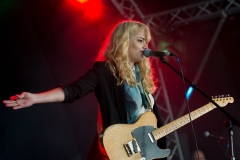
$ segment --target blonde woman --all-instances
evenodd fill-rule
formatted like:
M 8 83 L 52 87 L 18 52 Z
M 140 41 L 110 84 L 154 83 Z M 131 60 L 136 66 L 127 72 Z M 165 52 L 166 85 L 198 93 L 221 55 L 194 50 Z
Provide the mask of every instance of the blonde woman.
M 13 96 L 8 100 L 3 101 L 6 107 L 11 107 L 14 109 L 20 109 L 28 107 L 38 103 L 43 103 L 58 102 L 71 103 L 87 95 L 91 92 L 94 92 L 99 104 L 98 125 L 98 132 L 90 149 L 87 159 L 92 160 L 108 159 L 100 145 L 99 135 L 102 130 L 114 124 L 131 124 L 135 122 L 140 115 L 147 111 L 153 111 L 158 120 L 158 127 L 162 126 L 161 120 L 154 102 L 152 95 L 156 89 L 155 82 L 150 62 L 147 58 L 143 56 L 143 52 L 148 46 L 151 37 L 149 28 L 143 23 L 135 21 L 122 21 L 114 27 L 105 41 L 92 68 L 87 71 L 86 74 L 77 79 L 73 82 L 67 85 L 63 85 L 41 93 L 22 92 L 21 94 Z M 158 140 L 158 146 L 161 148 L 165 148 L 165 138 Z

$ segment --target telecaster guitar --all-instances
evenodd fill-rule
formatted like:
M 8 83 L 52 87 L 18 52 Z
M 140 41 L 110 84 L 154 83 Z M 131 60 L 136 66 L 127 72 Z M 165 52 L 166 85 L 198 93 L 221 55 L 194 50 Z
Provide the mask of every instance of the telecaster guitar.
M 109 127 L 104 131 L 102 139 L 104 148 L 110 160 L 151 160 L 157 158 L 162 158 L 167 157 L 170 153 L 170 149 L 161 149 L 157 147 L 157 140 L 165 136 L 181 127 L 190 122 L 189 114 L 187 114 L 163 126 L 164 127 L 157 128 L 157 120 L 153 112 L 147 112 L 140 116 L 140 118 L 133 124 L 116 124 Z M 191 117 L 191 120 L 194 120 L 214 109 L 216 107 L 213 103 L 208 103 L 200 108 L 195 110 L 190 113 Z M 213 99 L 219 106 L 224 107 L 229 103 L 233 103 L 234 100 L 233 97 L 223 97 L 221 98 L 217 98 Z

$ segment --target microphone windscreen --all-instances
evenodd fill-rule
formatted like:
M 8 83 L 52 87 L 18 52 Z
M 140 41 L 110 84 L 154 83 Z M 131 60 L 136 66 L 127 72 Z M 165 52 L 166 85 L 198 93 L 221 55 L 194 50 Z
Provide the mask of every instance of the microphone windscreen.
M 151 55 L 150 54 L 151 50 L 147 48 L 146 50 L 145 48 L 143 55 L 146 57 L 150 57 Z
M 211 134 L 207 131 L 205 131 L 204 134 L 205 137 L 207 137 Z

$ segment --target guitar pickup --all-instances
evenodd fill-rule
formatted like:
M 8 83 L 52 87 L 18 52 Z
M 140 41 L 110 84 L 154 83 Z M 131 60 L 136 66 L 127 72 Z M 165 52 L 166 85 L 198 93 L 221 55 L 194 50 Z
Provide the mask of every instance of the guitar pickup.
M 141 150 L 136 140 L 137 139 L 132 139 L 134 140 L 127 142 L 129 143 L 124 144 L 124 148 L 125 148 L 127 153 L 129 157 L 139 152 L 141 152 Z

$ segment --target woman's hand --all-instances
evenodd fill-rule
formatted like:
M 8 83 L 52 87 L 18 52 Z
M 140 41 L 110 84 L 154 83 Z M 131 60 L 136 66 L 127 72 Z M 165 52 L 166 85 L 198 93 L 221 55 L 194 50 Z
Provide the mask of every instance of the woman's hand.
M 34 94 L 27 92 L 22 92 L 20 95 L 18 94 L 14 96 L 12 96 L 11 95 L 10 100 L 3 100 L 3 104 L 4 103 L 6 107 L 11 107 L 15 110 L 28 107 L 33 105 L 34 103 Z

